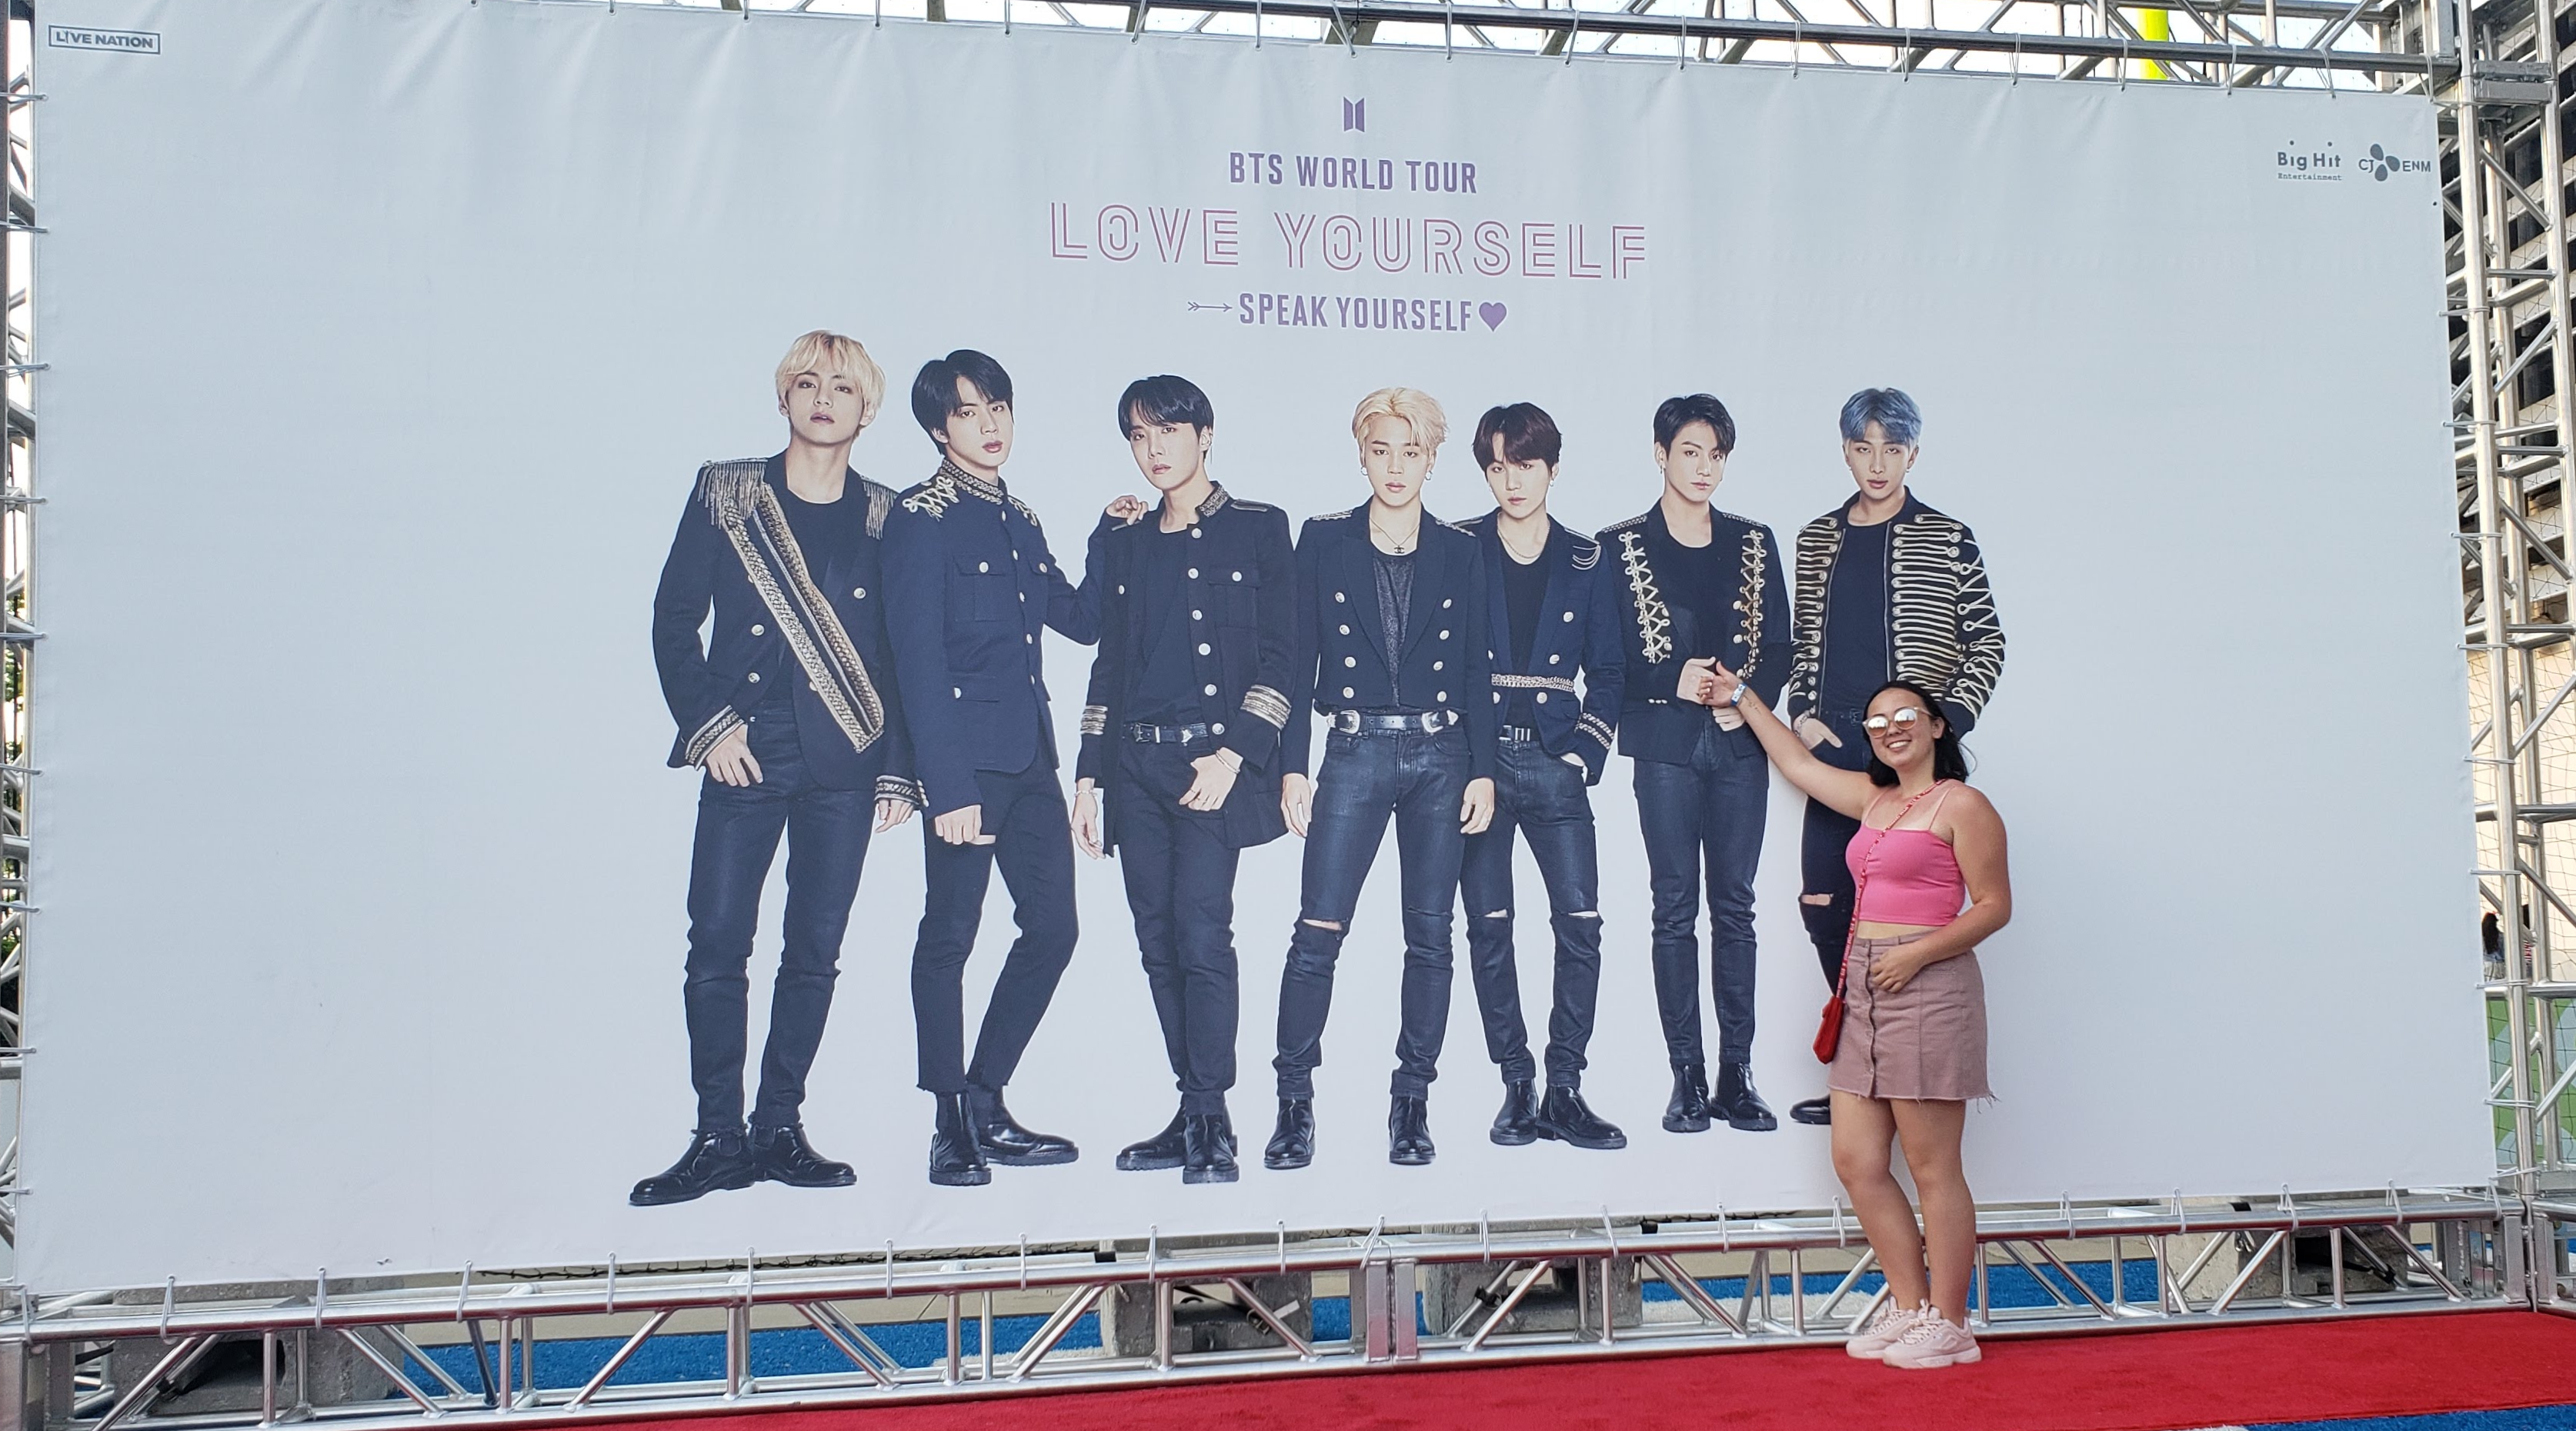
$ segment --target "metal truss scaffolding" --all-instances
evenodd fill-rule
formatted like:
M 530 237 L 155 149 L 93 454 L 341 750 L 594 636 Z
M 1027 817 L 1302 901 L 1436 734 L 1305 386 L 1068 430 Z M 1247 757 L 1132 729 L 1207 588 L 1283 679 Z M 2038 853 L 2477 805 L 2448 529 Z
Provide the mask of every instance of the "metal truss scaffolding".
M 748 1260 L 723 1268 L 464 1273 L 373 1290 L 341 1291 L 324 1279 L 248 1297 L 238 1287 L 183 1301 L 177 1287 L 39 1300 L 15 1329 L 32 1344 L 24 1421 L 105 1431 L 329 1420 L 378 1426 L 545 1415 L 550 1423 L 728 1410 L 878 1405 L 940 1397 L 1422 1365 L 1434 1367 L 1833 1342 L 1877 1308 L 1859 1226 L 1838 1208 L 1829 1214 L 1727 1216 L 1515 1228 L 1445 1227 L 1168 1248 L 1151 1241 L 1066 1250 L 963 1250 L 793 1266 Z M 1985 1336 L 2481 1309 L 2507 1304 L 2504 1246 L 2521 1239 L 2521 1206 L 2492 1195 L 2383 1191 L 2338 1196 L 1981 1209 L 1976 1326 Z M 811 1353 L 790 1370 L 760 1370 L 762 1339 L 801 1338 Z M 236 1374 L 228 1385 L 191 1378 L 229 1348 Z M 544 1347 L 581 1351 L 575 1375 L 549 1368 Z M 700 1369 L 675 1375 L 673 1350 L 693 1350 Z
M 738 12 L 833 11 L 883 21 L 1073 26 L 1246 37 L 1257 42 L 1495 49 L 1561 62 L 1948 70 L 2019 81 L 2368 89 L 2423 95 L 2440 109 L 2459 510 L 2480 845 L 2478 883 L 2493 922 L 2489 975 L 2500 1179 L 2477 1191 L 2376 1189 L 1980 1208 L 1976 1314 L 1990 1336 L 2527 1305 L 2576 1309 L 2566 1241 L 2576 1219 L 2576 792 L 2576 537 L 2566 519 L 2566 470 L 2576 448 L 2567 261 L 2566 66 L 2576 13 L 2520 0 L 2176 0 L 2155 10 L 2097 0 L 1577 0 L 1573 4 L 1342 0 L 662 0 Z M 156 1287 L 52 1296 L 0 1287 L 0 1431 L 509 1419 L 540 1411 L 557 1420 L 900 1401 L 1078 1386 L 1794 1344 L 1836 1338 L 1873 1310 L 1868 1250 L 1840 1207 L 1504 1227 L 1442 1226 L 1071 1247 L 955 1248 L 696 1266 L 521 1268 L 251 1287 Z M 29 0 L 11 0 L 5 58 L 8 152 L 0 340 L 0 1048 L 0 1237 L 12 1236 L 26 847 L 37 362 L 31 350 L 36 19 Z
M 2456 453 L 2479 837 L 2479 885 L 2485 908 L 2489 1015 L 2500 1183 L 2536 1207 L 2531 1288 L 2537 1303 L 2554 1306 L 2571 1294 L 2567 1240 L 2559 1231 L 2576 1179 L 2576 908 L 2576 707 L 2576 630 L 2568 603 L 2576 546 L 2567 518 L 2569 455 L 2576 452 L 2576 413 L 2565 400 L 2576 372 L 2569 317 L 2567 124 L 2571 81 L 2564 52 L 2576 38 L 2576 11 L 2557 1 L 2463 4 L 2457 24 L 2467 77 L 2446 94 L 2443 164 Z

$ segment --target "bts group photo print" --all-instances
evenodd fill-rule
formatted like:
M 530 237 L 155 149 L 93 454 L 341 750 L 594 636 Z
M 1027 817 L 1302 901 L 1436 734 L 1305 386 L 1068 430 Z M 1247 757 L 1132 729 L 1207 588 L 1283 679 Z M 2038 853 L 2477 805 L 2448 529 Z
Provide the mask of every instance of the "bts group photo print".
M 26 811 L 48 976 L 26 987 L 45 1045 L 21 1079 L 35 1206 L 12 1267 L 48 1295 L 484 1269 L 809 1268 L 840 1280 L 1027 1255 L 1030 1290 L 1250 1257 L 1338 1292 L 1338 1267 L 1657 1237 L 1721 1249 L 1841 1211 L 1894 1313 L 1964 1313 L 1976 1209 L 2479 1184 L 2498 1166 L 2482 1091 L 2476 783 L 2452 489 L 2437 171 L 2283 183 L 2281 148 L 2435 155 L 2440 135 L 2419 94 L 2032 83 L 1654 58 L 1640 34 L 1583 64 L 1494 49 L 971 23 L 902 25 L 782 7 L 81 0 L 165 39 L 158 56 L 47 46 L 46 420 L 40 793 Z M 293 671 L 296 779 L 227 783 L 225 858 L 208 859 L 195 791 L 278 736 L 273 702 L 169 699 Z M 420 1140 L 382 1107 L 447 1108 L 498 1087 L 548 1123 L 538 1138 Z M 295 627 L 253 664 L 169 618 L 206 591 Z M 172 335 L 242 360 L 136 405 L 117 376 Z M 210 113 L 275 162 L 248 189 L 159 139 Z M 2357 1055 L 2351 1031 L 2393 1006 L 2430 1029 L 2404 1059 Z M 238 1137 L 238 1090 L 286 1081 L 304 1114 Z M 2176 263 L 2258 234 L 2301 265 Z M 1058 1329 L 1133 1350 L 1126 1299 Z M 2242 712 L 2307 712 L 2294 752 L 2248 735 Z M 2219 353 L 2261 383 L 2158 385 Z M 203 1077 L 173 1082 L 135 1047 L 188 1048 Z M 2247 610 L 2327 610 L 2286 639 Z M 2332 1074 L 2334 1098 L 2244 1098 Z M 2220 581 L 2175 579 L 2173 532 Z
M 1838 440 L 1851 495 L 1783 540 L 1718 503 L 1739 429 L 1722 395 L 1692 391 L 1637 403 L 1636 515 L 1586 534 L 1551 513 L 1566 437 L 1545 407 L 1499 392 L 1469 427 L 1430 392 L 1395 384 L 1351 394 L 1349 475 L 1298 474 L 1301 511 L 1224 484 L 1219 399 L 1184 374 L 1139 374 L 1100 415 L 1099 447 L 1123 445 L 1140 489 L 1095 513 L 1075 571 L 1050 542 L 1029 491 L 1012 486 L 1015 380 L 998 356 L 963 348 L 923 361 L 901 398 L 924 437 L 919 480 L 898 488 L 852 469 L 852 444 L 883 414 L 889 379 L 859 338 L 817 329 L 790 342 L 772 377 L 780 450 L 699 465 L 653 595 L 652 652 L 674 730 L 667 763 L 699 780 L 683 929 L 673 929 L 696 1125 L 676 1162 L 633 1183 L 634 1206 L 676 1204 L 763 1181 L 822 1190 L 895 1175 L 883 1149 L 853 1165 L 810 1141 L 802 1118 L 872 841 L 914 825 L 924 845 L 917 903 L 871 913 L 869 943 L 885 949 L 915 916 L 907 966 L 923 1134 L 916 1176 L 959 1189 L 1090 1156 L 1197 1185 L 1299 1175 L 1325 1140 L 1378 1140 L 1401 1168 L 1437 1159 L 1431 1091 L 1449 1030 L 1461 932 L 1477 1022 L 1502 1091 L 1486 1139 L 1608 1152 L 1646 1138 L 1779 1130 L 1753 1069 L 1756 1037 L 1809 1038 L 1757 1027 L 1756 883 L 1772 790 L 1771 726 L 1814 766 L 1894 784 L 1917 742 L 1954 762 L 2001 680 L 2006 642 L 1974 532 L 1911 488 L 1926 416 L 1893 385 L 1819 397 L 1816 445 Z M 1021 1123 L 1008 1096 L 1088 924 L 1087 956 L 1141 969 L 1174 1087 L 1164 1124 L 1043 1131 Z M 1962 913 L 1925 907 L 1855 939 L 1858 815 L 1842 800 L 1806 801 L 1796 912 L 1841 1011 L 1847 954 L 1888 951 Z M 1385 1107 L 1319 1107 L 1316 1084 L 1345 947 L 1401 964 Z M 1597 1106 L 1583 1081 L 1602 1028 L 1659 1034 L 1671 1081 L 1662 1108 Z M 1943 959 L 1940 1048 L 1976 1064 L 1932 1098 L 1984 1098 L 1982 989 L 1973 957 Z M 1236 927 L 1242 853 L 1287 838 L 1300 842 L 1297 917 L 1286 927 Z M 1918 1037 L 1883 1015 L 1851 1089 L 1852 1040 L 1832 1056 L 1834 1088 L 1865 1097 L 1920 1080 Z M 1593 793 L 1626 762 L 1646 878 L 1604 882 Z M 1604 905 L 1647 938 L 1653 1007 L 1603 1007 Z M 1267 1099 L 1239 1097 L 1245 965 L 1278 986 Z M 1043 658 L 1047 630 L 1091 651 L 1075 750 L 1062 751 Z M 970 1030 L 966 971 L 997 870 L 1017 929 Z M 1525 895 L 1546 905 L 1545 1008 L 1525 1009 L 1515 918 Z M 1435 517 L 1423 498 L 1442 456 L 1475 472 L 1481 515 Z M 1077 910 L 1077 857 L 1115 860 L 1128 908 Z M 1354 927 L 1371 876 L 1397 890 L 1400 929 Z M 1789 1120 L 1826 1126 L 1837 1106 L 1818 1080 L 1790 1092 Z M 777 966 L 755 1064 L 750 970 L 773 949 Z M 759 912 L 783 843 L 785 902 L 765 941 Z M 1906 983 L 1874 972 L 1876 1009 Z

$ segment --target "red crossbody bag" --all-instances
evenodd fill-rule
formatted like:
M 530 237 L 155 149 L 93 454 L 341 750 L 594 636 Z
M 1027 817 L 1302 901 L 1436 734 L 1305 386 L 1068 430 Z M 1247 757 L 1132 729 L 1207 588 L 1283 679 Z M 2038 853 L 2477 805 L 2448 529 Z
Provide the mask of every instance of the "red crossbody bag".
M 1933 785 L 1909 800 L 1891 825 L 1875 832 L 1878 836 L 1864 852 L 1856 878 L 1852 919 L 1836 988 L 1823 1009 L 1812 1051 L 1821 1063 L 1832 1064 L 1838 1050 L 1845 1011 L 1845 994 L 1852 950 L 1855 946 L 1861 894 L 1865 887 L 1870 858 L 1880 840 L 1902 823 L 1917 803 L 1947 782 L 1937 780 Z

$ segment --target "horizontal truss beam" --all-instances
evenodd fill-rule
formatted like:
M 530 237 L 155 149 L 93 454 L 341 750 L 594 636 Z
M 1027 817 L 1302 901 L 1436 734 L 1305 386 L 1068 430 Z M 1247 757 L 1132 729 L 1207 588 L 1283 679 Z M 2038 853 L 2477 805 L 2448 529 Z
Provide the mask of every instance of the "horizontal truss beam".
M 329 1334 L 396 1382 L 401 1395 L 297 1408 L 297 1417 L 374 1431 L 544 1415 L 551 1424 L 781 1408 L 852 1407 L 1024 1392 L 1366 1370 L 1392 1362 L 1447 1367 L 1833 1342 L 1867 1318 L 1885 1297 L 1852 1295 L 1872 1261 L 1848 1213 L 1628 1223 L 1353 1235 L 1217 1249 L 1099 1261 L 1090 1253 L 890 1256 L 880 1267 L 718 1268 L 533 1284 L 521 1274 L 461 1282 L 453 1295 L 422 1287 L 275 1303 L 109 1305 L 106 1292 L 67 1297 L 0 1330 L 0 1342 L 35 1340 L 44 1354 L 99 1366 L 102 1341 L 141 1342 L 155 1360 L 134 1386 L 97 1383 L 62 1424 L 69 1431 L 207 1431 L 275 1425 L 288 1335 Z M 2500 1272 L 2532 1219 L 2551 1214 L 2489 1193 L 2389 1191 L 2223 1201 L 1996 1207 L 1981 1214 L 1978 1330 L 2003 1336 L 2485 1309 L 2509 1304 Z M 1251 1290 L 1251 1277 L 1283 1271 L 1339 1274 L 1357 1300 L 1411 1309 L 1422 1268 L 1444 1264 L 1487 1268 L 1486 1287 L 1449 1327 L 1410 1341 L 1312 1342 Z M 254 1337 L 265 1347 L 259 1411 L 152 1414 L 169 1379 L 221 1342 Z M 725 1377 L 609 1387 L 609 1380 L 682 1309 L 722 1319 Z M 850 1363 L 845 1369 L 754 1377 L 749 1368 L 754 1306 L 819 1329 Z M 634 1323 L 582 1386 L 537 1386 L 531 1371 L 542 1319 L 570 1318 L 564 1338 L 597 1339 L 603 1313 Z M 1184 1289 L 1227 1294 L 1277 1345 L 1182 1351 L 1174 1312 Z M 1151 1353 L 1062 1349 L 1065 1335 L 1114 1291 L 1136 1297 L 1151 1320 Z M 1553 1269 L 1572 1274 L 1593 1310 L 1554 1330 L 1511 1326 L 1509 1318 Z M 869 1305 L 898 1314 L 866 1325 L 944 1328 L 943 1352 L 925 1364 L 899 1362 L 844 1312 Z M 1679 1258 L 1730 1250 L 1749 1256 L 1740 1308 L 1730 1311 Z M 433 1362 L 413 1333 L 460 1326 L 476 1354 L 475 1390 Z M 1610 1312 L 1621 1258 L 1675 1294 L 1650 1314 Z M 1006 1353 L 993 1346 L 995 1299 L 1016 1292 L 1023 1319 L 1047 1307 L 1038 1330 Z M 2046 1305 L 1996 1307 L 1988 1289 L 1991 1273 L 2019 1266 L 2049 1295 Z M 1807 1254 L 1854 1258 L 1829 1293 L 1809 1290 Z M 2293 1255 L 2303 1237 L 2327 1246 L 2330 1272 Z M 971 1358 L 961 1342 L 971 1303 L 986 1340 Z M 2125 1268 L 2153 1273 L 2154 1295 L 2132 1300 Z M 2077 1262 L 2108 1268 L 2108 1289 L 2090 1287 Z M 401 1357 L 420 1362 L 421 1383 L 398 1372 Z M 2436 1250 L 2428 1257 L 2414 1239 L 2429 1230 Z
M 1865 1246 L 1855 1218 L 1837 1213 L 1660 1220 L 1654 1233 L 1596 1222 L 1517 1231 L 1383 1233 L 1176 1252 L 1165 1250 L 1103 1263 L 1092 1253 L 890 1258 L 854 1265 L 724 1270 L 541 1279 L 533 1274 L 461 1274 L 454 1285 L 330 1296 L 325 1304 L 111 1303 L 99 1292 L 40 1300 L 30 1316 L 0 1323 L 0 1344 L 298 1330 L 320 1327 L 645 1312 L 721 1305 L 782 1307 L 821 1301 L 981 1294 L 1123 1282 L 1213 1284 L 1277 1273 L 1340 1273 L 1398 1259 L 1418 1265 L 1525 1262 L 1623 1256 L 1834 1250 Z M 1980 1210 L 1977 1235 L 1985 1242 L 2159 1237 L 2276 1229 L 2497 1220 L 2506 1209 L 2492 1197 L 2455 1192 L 2393 1192 L 2208 1207 L 2180 1203 L 2074 1204 Z
M 1670 40 L 1684 47 L 1697 40 L 1902 49 L 1905 59 L 1885 68 L 1912 71 L 1930 53 L 1948 51 L 2094 61 L 2153 61 L 2163 64 L 2256 68 L 2332 70 L 2358 74 L 2456 78 L 2456 58 L 2371 50 L 2147 40 L 2121 35 L 2041 34 L 1992 30 L 1910 29 L 1859 22 L 1825 23 L 1594 10 L 1526 9 L 1508 5 L 1446 5 L 1403 0 L 1175 0 L 1160 11 L 1317 20 L 1329 26 L 1324 44 L 1366 28 L 1394 24 L 1536 32 L 1570 40 L 1586 34 Z M 1553 47 L 1538 57 L 1566 61 L 1574 56 Z M 1623 51 L 1617 58 L 1652 59 L 1651 51 Z M 2352 7 L 2314 7 L 2339 18 Z M 1818 62 L 1820 68 L 1874 68 Z

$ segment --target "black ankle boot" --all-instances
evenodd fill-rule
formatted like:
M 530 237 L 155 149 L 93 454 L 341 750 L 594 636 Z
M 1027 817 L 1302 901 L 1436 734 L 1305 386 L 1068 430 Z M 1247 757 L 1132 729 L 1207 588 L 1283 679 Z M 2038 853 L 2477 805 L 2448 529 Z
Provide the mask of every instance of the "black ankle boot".
M 1742 1131 L 1771 1131 L 1776 1129 L 1778 1121 L 1754 1088 L 1748 1063 L 1726 1063 L 1721 1065 L 1718 1086 L 1710 1098 L 1711 1111 L 1724 1118 L 1730 1127 Z
M 668 1205 L 693 1200 L 713 1191 L 747 1188 L 758 1178 L 743 1131 L 696 1132 L 684 1154 L 666 1171 L 639 1181 L 630 1192 L 630 1205 L 638 1206 Z
M 995 1165 L 1015 1167 L 1055 1165 L 1074 1162 L 1079 1155 L 1075 1144 L 1063 1137 L 1035 1132 L 1018 1124 L 1004 1104 L 1000 1090 L 970 1086 L 965 1097 L 974 1132 L 986 1160 Z
M 1584 1102 L 1576 1088 L 1550 1086 L 1535 1120 L 1540 1136 L 1563 1141 L 1578 1148 L 1597 1150 L 1624 1149 L 1627 1140 L 1622 1130 L 1598 1116 Z
M 1520 1146 L 1530 1144 L 1542 1136 L 1532 1082 L 1524 1080 L 1507 1084 L 1505 1099 L 1489 1131 L 1491 1142 L 1503 1146 Z
M 1189 1115 L 1178 1111 L 1161 1131 L 1149 1138 L 1123 1148 L 1116 1157 L 1115 1167 L 1127 1171 L 1164 1170 L 1186 1165 L 1185 1127 Z
M 964 1094 L 936 1094 L 934 1130 L 929 1159 L 929 1178 L 932 1183 L 947 1186 L 978 1186 L 990 1183 L 991 1173 L 973 1130 Z
M 1280 1170 L 1304 1168 L 1310 1164 L 1314 1155 L 1315 1123 L 1311 1098 L 1284 1098 L 1278 1099 L 1278 1111 L 1274 1134 L 1266 1146 L 1263 1160 L 1266 1168 Z
M 1673 1091 L 1662 1119 L 1662 1126 L 1667 1131 L 1681 1133 L 1706 1131 L 1710 1125 L 1710 1107 L 1704 1065 L 1695 1063 L 1675 1066 Z
M 1426 1166 L 1434 1160 L 1436 1149 L 1427 1127 L 1427 1098 L 1397 1095 L 1392 1098 L 1389 1120 L 1390 1162 L 1401 1166 Z
M 1185 1119 L 1185 1151 L 1184 1184 L 1229 1183 L 1239 1180 L 1239 1169 L 1229 1128 L 1223 1114 L 1197 1114 Z
M 847 1163 L 825 1159 L 810 1146 L 800 1123 L 778 1128 L 755 1126 L 750 1133 L 751 1150 L 758 1177 L 793 1187 L 814 1188 L 848 1187 L 855 1183 L 854 1169 Z
M 1793 1121 L 1806 1125 L 1829 1126 L 1831 1122 L 1831 1101 L 1829 1095 L 1792 1103 L 1788 1114 Z

